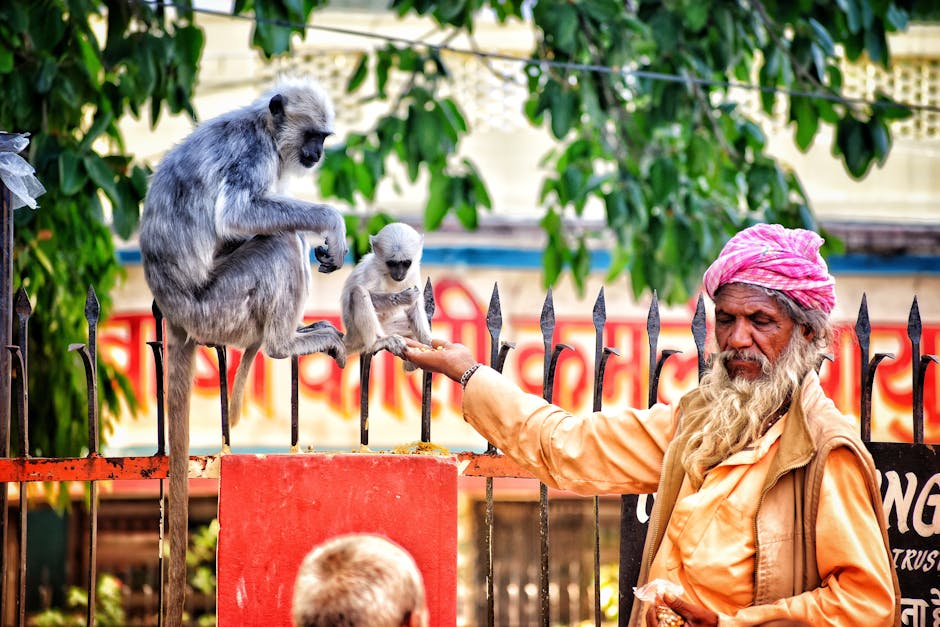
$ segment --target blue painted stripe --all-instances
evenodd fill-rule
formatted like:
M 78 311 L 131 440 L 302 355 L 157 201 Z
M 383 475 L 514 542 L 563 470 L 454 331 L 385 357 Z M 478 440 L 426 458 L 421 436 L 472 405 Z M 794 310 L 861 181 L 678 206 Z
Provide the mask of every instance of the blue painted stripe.
M 542 265 L 542 251 L 533 249 L 513 249 L 501 247 L 475 246 L 456 246 L 452 247 L 428 247 L 424 249 L 422 265 L 427 266 L 521 269 L 540 269 Z M 828 260 L 830 271 L 836 274 L 894 275 L 905 274 L 940 274 L 940 255 L 911 255 L 883 256 L 860 253 L 830 256 Z M 119 262 L 125 265 L 137 265 L 141 263 L 141 254 L 139 248 L 126 248 L 117 251 Z M 591 270 L 604 271 L 610 266 L 610 254 L 606 251 L 595 251 L 592 255 Z M 352 263 L 351 258 L 347 258 L 347 264 Z
M 118 260 L 123 265 L 138 265 L 142 263 L 140 248 L 124 248 L 122 249 L 118 249 L 117 254 Z
M 828 260 L 830 271 L 835 274 L 874 274 L 883 275 L 906 274 L 940 274 L 940 255 L 909 255 L 885 256 L 857 253 L 844 254 L 846 255 L 831 256 Z
M 521 269 L 542 269 L 542 251 L 531 249 L 515 249 L 480 246 L 461 246 L 463 247 L 433 248 L 425 248 L 422 255 L 422 266 L 434 265 L 453 266 L 462 266 Z M 599 251 L 592 256 L 592 269 L 604 269 L 609 265 L 610 257 L 606 251 Z

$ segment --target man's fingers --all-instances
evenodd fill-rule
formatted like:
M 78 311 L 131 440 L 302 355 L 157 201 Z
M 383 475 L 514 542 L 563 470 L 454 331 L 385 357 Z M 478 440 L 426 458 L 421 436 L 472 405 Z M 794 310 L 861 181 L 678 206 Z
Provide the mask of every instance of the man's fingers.
M 686 613 L 698 608 L 694 606 L 686 602 L 682 599 L 671 593 L 667 592 L 662 596 L 663 603 L 667 606 L 679 612 Z
M 412 338 L 407 338 L 406 336 L 405 341 L 408 346 L 419 349 L 428 347 L 428 345 Z M 430 346 L 434 348 L 442 347 L 450 343 L 445 340 L 431 339 Z
M 405 338 L 406 345 L 405 350 L 413 355 L 435 351 L 443 351 L 452 344 L 444 340 L 431 340 L 430 345 L 419 342 L 410 338 Z
M 663 604 L 684 617 L 686 621 L 693 625 L 709 626 L 718 624 L 718 615 L 713 611 L 682 599 L 671 593 L 668 592 L 663 595 L 662 600 Z M 659 623 L 664 624 L 662 618 Z

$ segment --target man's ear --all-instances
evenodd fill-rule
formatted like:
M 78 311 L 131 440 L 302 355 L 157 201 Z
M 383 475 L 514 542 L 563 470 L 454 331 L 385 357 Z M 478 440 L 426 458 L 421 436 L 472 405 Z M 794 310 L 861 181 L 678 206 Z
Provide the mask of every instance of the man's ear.
M 422 611 L 409 611 L 404 618 L 402 627 L 428 627 L 428 623 L 425 619 L 426 609 Z
M 803 334 L 804 338 L 808 341 L 813 341 L 815 338 L 815 334 L 812 329 L 810 325 L 803 325 Z

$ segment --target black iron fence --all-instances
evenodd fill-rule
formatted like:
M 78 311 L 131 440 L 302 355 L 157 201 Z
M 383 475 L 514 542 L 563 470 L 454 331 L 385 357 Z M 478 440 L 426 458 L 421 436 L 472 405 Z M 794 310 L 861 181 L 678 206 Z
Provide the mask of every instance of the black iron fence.
M 93 288 L 88 290 L 85 312 L 89 330 L 85 341 L 67 346 L 81 357 L 87 384 L 88 455 L 77 459 L 31 459 L 27 438 L 29 417 L 27 332 L 32 312 L 28 295 L 23 289 L 13 294 L 11 273 L 12 225 L 5 196 L 2 227 L 4 268 L 0 283 L 3 351 L 0 355 L 0 404 L 14 409 L 0 420 L 0 561 L 5 582 L 0 600 L 0 619 L 5 624 L 26 625 L 27 542 L 30 534 L 26 482 L 86 481 L 89 493 L 86 538 L 85 572 L 78 578 L 85 583 L 87 596 L 86 624 L 96 624 L 98 505 L 97 482 L 102 480 L 147 479 L 159 482 L 160 528 L 156 531 L 162 540 L 163 481 L 167 475 L 163 394 L 163 342 L 160 312 L 154 307 L 157 334 L 150 344 L 156 372 L 157 408 L 156 451 L 150 456 L 106 458 L 99 455 L 97 356 L 98 302 Z M 527 602 L 534 599 L 537 607 L 517 611 L 515 615 L 548 627 L 560 618 L 559 601 L 574 584 L 593 596 L 590 615 L 576 620 L 592 619 L 596 626 L 606 622 L 601 610 L 602 537 L 609 529 L 609 509 L 594 497 L 592 518 L 593 554 L 589 570 L 579 557 L 576 568 L 566 564 L 567 582 L 562 586 L 553 572 L 553 556 L 571 553 L 553 546 L 550 497 L 545 484 L 538 485 L 538 563 L 520 565 L 522 575 L 506 576 L 505 562 L 514 558 L 495 549 L 506 544 L 495 538 L 494 478 L 529 476 L 488 446 L 484 453 L 461 453 L 465 475 L 485 477 L 485 492 L 481 505 L 479 565 L 482 576 L 473 624 L 515 624 L 504 608 L 521 602 L 519 590 L 525 587 Z M 901 523 L 892 531 L 897 565 L 910 564 L 902 583 L 908 612 L 933 611 L 931 592 L 922 583 L 940 571 L 926 567 L 930 551 L 938 552 L 940 510 L 929 486 L 940 483 L 940 464 L 932 447 L 924 445 L 924 388 L 928 367 L 937 357 L 921 353 L 922 324 L 915 296 L 907 326 L 912 356 L 911 414 L 914 444 L 872 446 L 881 472 L 886 478 L 886 506 L 919 508 L 922 543 L 911 545 L 901 534 Z M 624 625 L 629 615 L 645 529 L 643 517 L 636 514 L 647 506 L 635 494 L 620 497 L 619 532 L 619 622 Z M 861 436 L 870 441 L 873 391 L 879 365 L 893 355 L 880 353 L 870 356 L 871 325 L 866 300 L 863 296 L 855 328 L 861 367 L 858 373 Z M 594 303 L 592 318 L 595 330 L 592 385 L 594 410 L 601 410 L 607 361 L 618 356 L 617 348 L 605 345 L 606 303 L 602 288 Z M 551 290 L 547 292 L 539 320 L 544 350 L 542 396 L 551 401 L 559 356 L 571 346 L 555 342 L 555 313 Z M 648 366 L 647 388 L 649 405 L 655 402 L 663 364 L 678 351 L 660 347 L 660 307 L 654 295 L 647 317 Z M 489 363 L 500 371 L 515 345 L 502 337 L 503 324 L 498 286 L 494 286 L 485 320 L 490 339 Z M 700 296 L 690 327 L 696 348 L 699 377 L 707 364 L 705 304 Z M 371 355 L 360 359 L 360 444 L 368 446 L 368 395 Z M 227 409 L 226 347 L 214 347 L 218 354 L 222 437 L 225 447 L 230 445 Z M 431 374 L 423 374 L 420 442 L 431 443 Z M 298 449 L 298 362 L 292 358 L 290 450 Z M 922 475 L 920 496 L 912 506 L 911 497 L 891 496 L 899 468 L 911 487 L 910 475 Z M 426 314 L 432 319 L 436 307 L 430 282 L 425 287 Z M 155 605 L 159 608 L 162 555 L 158 554 L 159 567 L 155 571 Z M 20 457 L 10 458 L 11 425 L 15 427 Z M 18 484 L 18 505 L 9 504 L 7 485 Z M 7 516 L 10 511 L 18 513 L 14 526 Z M 565 620 L 572 620 L 572 611 L 564 610 Z M 924 509 L 932 504 L 934 518 Z

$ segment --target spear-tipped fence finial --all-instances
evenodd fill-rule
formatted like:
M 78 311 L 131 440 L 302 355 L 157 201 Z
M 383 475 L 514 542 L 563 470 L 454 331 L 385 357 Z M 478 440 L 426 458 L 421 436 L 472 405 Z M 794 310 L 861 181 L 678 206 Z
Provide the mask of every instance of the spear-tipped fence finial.
M 707 362 L 705 347 L 707 331 L 707 326 L 703 294 L 700 293 L 697 300 L 696 306 L 691 325 L 691 330 L 696 348 L 698 380 L 704 376 Z
M 431 397 L 432 373 L 425 370 L 422 374 L 422 383 L 421 426 L 420 441 L 426 443 L 431 442 L 431 417 L 430 413 L 431 407 Z M 428 277 L 424 290 L 424 307 L 430 329 L 433 316 L 436 310 L 436 304 L 431 281 Z

